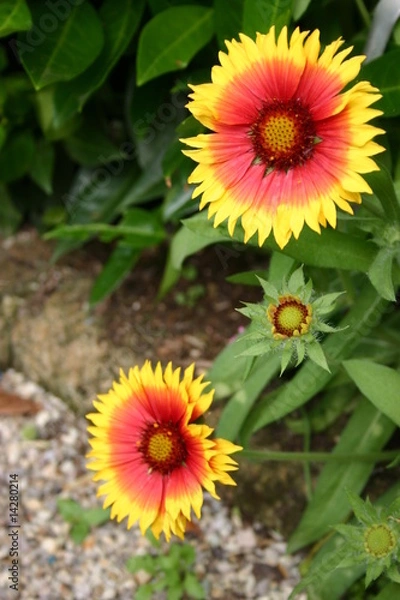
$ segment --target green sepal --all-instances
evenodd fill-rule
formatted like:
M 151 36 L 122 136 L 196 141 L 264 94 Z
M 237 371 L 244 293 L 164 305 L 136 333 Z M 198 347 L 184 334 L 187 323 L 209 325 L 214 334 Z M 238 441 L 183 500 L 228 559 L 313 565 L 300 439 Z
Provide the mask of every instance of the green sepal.
M 329 366 L 328 366 L 325 355 L 320 344 L 316 341 L 315 341 L 307 345 L 307 351 L 309 359 L 322 368 L 329 372 L 330 372 Z

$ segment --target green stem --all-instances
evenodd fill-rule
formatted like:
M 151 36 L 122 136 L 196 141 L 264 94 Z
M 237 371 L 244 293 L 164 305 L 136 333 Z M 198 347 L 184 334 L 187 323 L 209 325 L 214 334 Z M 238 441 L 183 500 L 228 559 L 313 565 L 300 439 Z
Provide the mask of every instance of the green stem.
M 370 15 L 363 1 L 364 0 L 355 0 L 356 5 L 358 9 L 362 19 L 366 27 L 369 28 L 371 24 L 371 20 Z
M 262 450 L 243 450 L 238 457 L 257 462 L 272 461 L 276 461 L 312 462 L 329 462 L 342 463 L 346 464 L 350 462 L 369 462 L 373 463 L 382 462 L 389 462 L 398 457 L 400 453 L 400 449 L 383 452 L 357 453 L 342 453 L 320 452 L 293 452 Z

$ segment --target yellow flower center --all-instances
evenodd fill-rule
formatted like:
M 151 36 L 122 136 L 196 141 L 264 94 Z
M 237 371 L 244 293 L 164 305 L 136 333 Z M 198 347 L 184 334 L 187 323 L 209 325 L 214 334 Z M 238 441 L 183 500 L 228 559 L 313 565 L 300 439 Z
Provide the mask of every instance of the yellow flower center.
M 381 558 L 386 556 L 391 553 L 395 546 L 395 538 L 390 528 L 384 524 L 371 525 L 365 532 L 364 537 L 364 548 L 369 554 L 376 558 Z
M 155 422 L 148 425 L 143 432 L 140 440 L 138 443 L 138 449 L 142 454 L 150 472 L 157 471 L 164 475 L 168 475 L 176 468 L 181 466 L 185 461 L 187 454 L 186 446 L 184 438 L 181 433 L 178 426 L 171 423 L 161 423 Z
M 312 309 L 310 304 L 305 305 L 297 296 L 289 295 L 280 296 L 278 305 L 270 304 L 267 310 L 267 316 L 272 326 L 272 332 L 275 339 L 282 339 L 292 337 L 297 337 L 305 333 L 309 330 L 309 326 L 312 320 Z
M 279 115 L 277 116 L 271 116 L 264 125 L 264 140 L 269 147 L 275 154 L 285 152 L 291 148 L 295 142 L 296 132 L 296 126 L 292 119 L 285 115 Z
M 301 165 L 311 158 L 315 144 L 320 141 L 317 135 L 315 123 L 309 110 L 298 100 L 293 99 L 286 101 L 274 100 L 263 105 L 256 120 L 251 127 L 249 134 L 252 140 L 256 164 L 261 163 L 265 166 L 266 174 L 275 169 L 287 172 L 291 168 Z

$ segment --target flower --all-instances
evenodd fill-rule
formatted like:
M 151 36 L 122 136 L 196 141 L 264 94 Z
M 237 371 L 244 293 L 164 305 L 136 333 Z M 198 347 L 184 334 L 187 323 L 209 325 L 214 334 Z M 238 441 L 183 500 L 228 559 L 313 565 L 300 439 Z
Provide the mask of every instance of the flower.
M 347 556 L 337 567 L 344 568 L 360 564 L 365 564 L 366 568 L 365 586 L 367 586 L 384 572 L 389 579 L 400 582 L 400 574 L 398 568 L 400 557 L 400 518 L 400 498 L 395 499 L 388 507 L 372 505 L 368 498 L 365 502 L 349 489 L 347 495 L 359 524 L 341 524 L 334 527 L 344 539 L 347 549 Z
M 240 339 L 249 339 L 252 344 L 240 355 L 251 356 L 258 356 L 276 350 L 281 351 L 281 375 L 295 355 L 297 360 L 296 367 L 302 362 L 306 355 L 313 361 L 323 368 L 329 371 L 327 362 L 318 338 L 321 332 L 329 333 L 339 331 L 323 321 L 323 317 L 332 311 L 336 300 L 341 293 L 332 293 L 322 296 L 311 301 L 313 293 L 312 281 L 305 282 L 302 266 L 293 272 L 288 282 L 284 281 L 280 291 L 269 282 L 259 278 L 260 283 L 264 291 L 264 301 L 258 304 L 250 303 L 245 303 L 246 307 L 237 310 L 252 320 L 253 325 L 247 334 Z
M 128 529 L 138 520 L 143 535 L 149 526 L 157 539 L 163 531 L 166 539 L 170 539 L 171 533 L 183 538 L 187 521 L 191 520 L 191 509 L 200 518 L 204 487 L 213 497 L 218 498 L 215 489 L 216 480 L 228 485 L 236 485 L 228 472 L 237 469 L 237 463 L 228 455 L 242 449 L 225 439 L 210 439 L 213 428 L 194 422 L 210 407 L 214 391 L 203 393 L 209 382 L 202 382 L 202 376 L 194 380 L 194 364 L 186 369 L 181 381 L 179 368 L 174 371 L 170 362 L 163 373 L 159 362 L 154 370 L 147 360 L 142 368 L 136 366 L 130 370 L 127 378 L 121 369 L 119 382 L 114 382 L 112 389 L 106 394 L 100 395 L 94 403 L 97 412 L 88 414 L 87 418 L 94 424 L 87 429 L 94 437 L 88 441 L 93 449 L 87 455 L 94 460 L 88 464 L 88 468 L 97 472 L 93 479 L 106 481 L 98 489 L 98 496 L 105 495 L 104 508 L 112 505 L 111 518 L 117 518 L 118 522 L 128 516 Z
M 283 28 L 277 40 L 273 26 L 266 35 L 258 33 L 255 41 L 240 33 L 240 41 L 226 42 L 228 53 L 219 53 L 220 65 L 214 66 L 211 73 L 212 83 L 190 86 L 193 91 L 188 107 L 196 119 L 213 132 L 181 140 L 194 149 L 183 151 L 199 164 L 189 177 L 189 183 L 197 184 L 192 197 L 202 195 L 200 210 L 208 204 L 208 217 L 215 216 L 214 228 L 227 219 L 229 235 L 233 236 L 237 221 L 241 218 L 245 243 L 258 231 L 258 244 L 262 245 L 272 230 L 278 245 L 283 249 L 292 235 L 297 239 L 305 224 L 320 234 L 320 225 L 336 227 L 336 207 L 352 214 L 350 203 L 361 203 L 361 194 L 373 192 L 361 175 L 379 169 L 371 157 L 385 149 L 371 140 L 385 131 L 367 123 L 382 112 L 369 107 L 382 96 L 367 81 L 360 81 L 349 89 L 343 90 L 359 73 L 364 56 L 347 57 L 352 47 L 337 52 L 344 42 L 340 38 L 328 45 L 320 56 L 319 31 L 301 32 L 297 27 L 288 43 L 287 28 Z

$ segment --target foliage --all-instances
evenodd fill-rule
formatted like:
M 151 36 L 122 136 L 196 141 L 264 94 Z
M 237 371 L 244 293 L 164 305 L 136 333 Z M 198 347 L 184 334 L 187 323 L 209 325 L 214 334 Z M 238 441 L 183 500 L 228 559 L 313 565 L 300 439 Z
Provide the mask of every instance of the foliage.
M 188 84 L 207 81 L 225 39 L 238 38 L 239 31 L 253 36 L 258 29 L 266 33 L 270 26 L 321 30 L 322 43 L 329 43 L 341 36 L 359 53 L 371 48 L 370 59 L 363 66 L 358 80 L 368 80 L 383 93 L 376 107 L 385 112 L 378 122 L 387 134 L 379 140 L 387 150 L 379 160 L 380 170 L 365 176 L 374 193 L 364 199 L 355 216 L 341 216 L 336 229 L 325 228 L 320 235 L 306 228 L 281 251 L 271 235 L 257 252 L 264 261 L 263 270 L 231 276 L 232 284 L 260 285 L 280 289 L 302 265 L 305 278 L 313 281 L 312 299 L 338 298 L 325 329 L 319 330 L 317 342 L 322 354 L 294 366 L 286 356 L 284 377 L 278 378 L 282 360 L 276 353 L 250 354 L 246 335 L 254 333 L 251 326 L 219 354 L 208 375 L 219 399 L 225 401 L 217 433 L 247 447 L 242 456 L 257 460 L 303 460 L 310 500 L 288 545 L 291 552 L 315 544 L 305 564 L 309 573 L 319 573 L 309 587 L 310 598 L 340 598 L 366 571 L 367 563 L 338 568 L 345 555 L 340 536 L 353 505 L 356 515 L 361 506 L 356 497 L 372 487 L 375 465 L 392 463 L 392 473 L 399 475 L 394 433 L 399 429 L 400 358 L 398 297 L 400 281 L 400 69 L 400 26 L 389 2 L 372 0 L 98 0 L 3 0 L 0 5 L 0 231 L 9 235 L 25 222 L 34 223 L 47 239 L 57 239 L 54 259 L 96 237 L 111 246 L 110 256 L 92 289 L 90 300 L 92 306 L 114 291 L 130 272 L 145 249 L 163 243 L 169 251 L 159 296 L 171 289 L 181 275 L 186 259 L 208 246 L 215 248 L 216 268 L 221 269 L 258 243 L 252 238 L 246 246 L 239 228 L 232 239 L 224 224 L 214 229 L 203 211 L 199 213 L 186 179 L 194 166 L 181 152 L 180 139 L 200 134 L 204 129 L 186 110 Z M 158 558 L 138 556 L 129 563 L 132 571 L 142 568 L 155 575 L 161 568 L 164 576 L 151 582 L 142 597 L 150 597 L 153 589 L 183 589 L 194 597 L 202 597 L 188 570 L 194 561 L 189 546 L 172 546 L 169 554 Z M 251 446 L 254 433 L 279 421 L 299 437 L 305 452 L 274 452 Z M 83 510 L 71 500 L 59 500 L 59 511 L 71 524 L 74 541 L 82 541 L 92 525 L 105 519 L 107 515 Z M 331 427 L 336 428 L 332 451 L 322 453 L 313 449 L 317 433 L 331 437 Z M 193 282 L 186 295 L 175 299 L 192 307 L 204 290 Z M 377 599 L 397 597 L 400 584 L 391 581 L 381 585 Z M 394 485 L 376 502 L 388 507 L 399 497 L 399 485 Z M 309 463 L 322 460 L 325 464 L 314 487 L 310 485 Z
M 60 514 L 71 526 L 70 531 L 70 535 L 75 544 L 81 544 L 90 532 L 91 528 L 95 527 L 107 522 L 110 517 L 110 510 L 101 508 L 85 509 L 77 502 L 71 499 L 65 498 L 59 498 L 57 501 L 58 510 Z
M 197 579 L 195 574 L 191 571 L 195 560 L 195 551 L 193 547 L 188 544 L 182 544 L 174 543 L 170 545 L 167 553 L 160 553 L 154 556 L 149 554 L 132 557 L 127 561 L 127 568 L 131 573 L 135 573 L 140 570 L 144 570 L 151 576 L 151 580 L 147 583 L 141 585 L 135 594 L 136 600 L 147 600 L 156 597 L 153 595 L 162 590 L 166 591 L 168 600 L 179 600 L 184 598 L 201 600 L 206 598 L 204 589 Z

